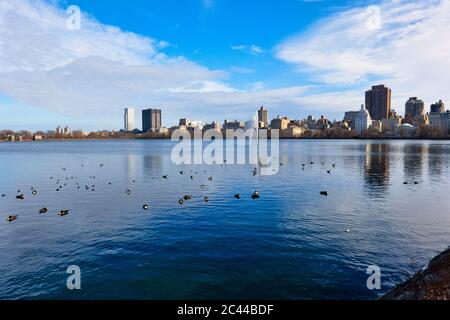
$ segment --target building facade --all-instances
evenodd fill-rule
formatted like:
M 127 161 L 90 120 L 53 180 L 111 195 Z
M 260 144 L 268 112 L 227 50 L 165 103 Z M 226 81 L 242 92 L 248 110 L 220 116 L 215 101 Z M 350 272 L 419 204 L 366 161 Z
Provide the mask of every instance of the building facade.
M 268 110 L 263 107 L 265 106 L 261 106 L 261 107 L 258 111 L 258 127 L 261 128 L 267 128 L 269 124 L 268 121 Z
M 278 116 L 278 117 L 272 120 L 271 123 L 271 129 L 285 130 L 287 129 L 290 122 L 290 120 L 286 117 L 282 117 Z
M 355 120 L 355 130 L 357 134 L 361 134 L 366 132 L 369 128 L 372 122 L 372 120 L 368 110 L 366 109 L 364 105 L 361 105 L 361 110 L 359 111 L 357 116 Z
M 373 86 L 371 90 L 366 91 L 365 95 L 365 99 L 366 107 L 370 115 L 373 120 L 382 120 L 388 118 L 391 110 L 391 89 L 383 85 L 376 85 L 378 86 Z
M 411 123 L 415 118 L 424 114 L 425 112 L 425 107 L 424 102 L 416 97 L 410 97 L 405 104 L 405 119 Z
M 154 132 L 160 129 L 161 127 L 161 110 L 159 109 L 145 109 L 147 110 L 142 110 L 142 122 L 143 132 Z
M 135 129 L 135 109 L 133 108 L 125 108 L 124 111 L 124 130 L 125 132 L 129 132 Z
M 436 102 L 436 103 L 431 105 L 430 108 L 430 114 L 438 114 L 445 113 L 445 105 L 443 101 L 441 100 L 438 101 L 440 102 Z
M 347 111 L 349 112 L 345 112 L 344 121 L 346 121 L 350 124 L 350 128 L 353 130 L 355 130 L 355 121 L 357 116 L 359 112 L 360 111 Z

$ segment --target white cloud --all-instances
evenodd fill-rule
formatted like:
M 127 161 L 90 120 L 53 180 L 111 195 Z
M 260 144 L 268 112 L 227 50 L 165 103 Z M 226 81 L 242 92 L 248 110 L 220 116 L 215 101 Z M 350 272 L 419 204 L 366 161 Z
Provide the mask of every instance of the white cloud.
M 308 87 L 293 87 L 277 89 L 263 89 L 261 85 L 245 90 L 240 90 L 226 83 L 227 73 L 220 70 L 212 70 L 184 58 L 167 56 L 161 50 L 168 46 L 168 42 L 145 37 L 102 24 L 83 13 L 81 30 L 67 30 L 66 25 L 67 12 L 42 1 L 21 0 L 1 0 L 0 8 L 0 94 L 11 98 L 19 104 L 42 108 L 66 116 L 92 121 L 97 118 L 104 128 L 109 123 L 112 128 L 121 124 L 122 107 L 130 105 L 138 107 L 159 106 L 163 108 L 165 122 L 168 126 L 180 117 L 220 119 L 233 117 L 244 118 L 251 115 L 259 105 L 264 104 L 281 114 L 299 111 L 298 98 L 307 93 Z M 241 73 L 252 72 L 248 69 L 240 69 Z M 262 52 L 250 46 L 251 51 Z
M 419 95 L 429 103 L 441 98 L 450 100 L 450 94 L 448 87 L 450 80 L 450 43 L 447 38 L 450 33 L 450 0 L 415 1 L 397 0 L 390 0 L 380 2 L 381 16 L 381 29 L 370 31 L 367 27 L 368 12 L 366 7 L 350 9 L 336 14 L 319 22 L 308 31 L 286 40 L 277 47 L 276 54 L 279 59 L 295 65 L 300 72 L 306 72 L 316 81 L 327 84 L 361 84 L 365 87 L 376 80 L 392 87 L 396 106 L 401 108 L 408 96 Z
M 253 55 L 258 56 L 265 55 L 266 53 L 266 51 L 260 47 L 252 44 L 253 45 L 245 45 L 241 44 L 239 45 L 235 45 L 231 46 L 231 48 L 232 50 L 244 52 Z

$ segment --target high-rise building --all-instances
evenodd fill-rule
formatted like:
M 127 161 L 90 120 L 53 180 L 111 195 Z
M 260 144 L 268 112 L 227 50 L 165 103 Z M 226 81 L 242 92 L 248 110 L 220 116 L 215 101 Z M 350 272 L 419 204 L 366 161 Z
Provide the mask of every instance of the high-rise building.
M 371 125 L 372 121 L 371 117 L 368 111 L 364 106 L 365 105 L 361 105 L 361 110 L 359 111 L 357 116 L 355 120 L 355 130 L 357 134 L 361 134 L 367 131 Z
M 360 111 L 347 111 L 349 112 L 345 112 L 344 121 L 346 121 L 350 123 L 350 128 L 353 130 L 355 130 L 355 125 L 356 117 L 358 116 L 359 112 Z
M 181 118 L 179 121 L 179 126 L 181 126 L 188 127 L 190 123 L 190 121 L 186 118 Z
M 405 118 L 408 119 L 415 119 L 415 117 L 422 115 L 425 113 L 425 107 L 424 102 L 416 97 L 410 97 L 405 104 Z
M 388 118 L 390 113 L 391 107 L 391 89 L 383 85 L 376 85 L 378 86 L 373 86 L 371 90 L 366 91 L 365 96 L 365 101 L 366 107 L 370 114 L 372 120 L 382 120 Z
M 258 127 L 261 128 L 267 128 L 268 126 L 268 110 L 263 107 L 265 106 L 261 106 L 261 107 L 258 111 Z
M 431 105 L 430 109 L 430 113 L 438 114 L 445 113 L 445 105 L 443 101 L 442 100 L 438 100 L 440 101 L 436 103 Z
M 155 131 L 160 129 L 161 127 L 161 110 L 159 109 L 145 109 L 147 110 L 142 110 L 142 122 L 143 132 Z
M 135 109 L 133 108 L 125 108 L 124 113 L 124 131 L 127 132 L 134 131 L 132 130 L 136 129 L 135 124 Z

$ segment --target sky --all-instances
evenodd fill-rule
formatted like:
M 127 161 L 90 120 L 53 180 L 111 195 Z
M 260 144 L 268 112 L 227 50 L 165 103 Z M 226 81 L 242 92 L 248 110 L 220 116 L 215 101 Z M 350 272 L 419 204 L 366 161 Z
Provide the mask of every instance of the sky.
M 331 120 L 342 119 L 345 111 L 356 110 L 364 103 L 364 92 L 373 85 L 383 83 L 393 90 L 393 107 L 402 115 L 405 101 L 411 96 L 418 96 L 428 105 L 440 99 L 450 102 L 450 40 L 450 0 L 408 1 L 404 0 L 363 1 L 359 0 L 174 0 L 0 0 L 0 129 L 54 130 L 57 125 L 86 130 L 123 129 L 123 109 L 128 106 L 135 107 L 138 115 L 143 108 L 161 108 L 163 125 L 170 127 L 177 124 L 180 117 L 203 122 L 251 119 L 260 105 L 268 107 L 270 117 L 285 116 L 296 119 L 324 115 Z M 66 9 L 73 6 L 81 10 L 79 16 Z M 142 127 L 139 115 L 135 126 Z

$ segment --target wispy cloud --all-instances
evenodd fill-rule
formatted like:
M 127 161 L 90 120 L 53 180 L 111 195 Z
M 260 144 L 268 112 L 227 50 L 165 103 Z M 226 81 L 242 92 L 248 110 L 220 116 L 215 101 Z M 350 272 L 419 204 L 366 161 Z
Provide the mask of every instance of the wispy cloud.
M 235 45 L 231 46 L 231 48 L 232 50 L 244 52 L 255 56 L 261 56 L 266 54 L 266 50 L 265 50 L 260 47 L 253 44 L 251 45 L 247 45 L 241 44 L 239 45 Z
M 104 122 L 117 123 L 124 106 L 163 106 L 165 119 L 169 119 L 168 124 L 173 123 L 176 118 L 188 114 L 193 118 L 207 115 L 216 119 L 235 117 L 253 113 L 254 108 L 263 103 L 270 104 L 274 108 L 281 108 L 285 105 L 295 106 L 294 99 L 304 94 L 307 89 L 300 87 L 269 89 L 257 92 L 238 89 L 227 83 L 228 72 L 220 70 L 212 70 L 183 57 L 169 56 L 162 51 L 170 44 L 162 40 L 158 40 L 125 31 L 115 27 L 104 25 L 83 13 L 81 30 L 69 30 L 66 26 L 67 12 L 44 1 L 26 0 L 18 2 L 11 0 L 1 0 L 0 5 L 0 94 L 9 97 L 18 103 L 43 108 L 67 116 L 94 119 Z M 250 72 L 248 68 L 234 71 Z
M 366 7 L 353 8 L 336 14 L 319 22 L 309 30 L 286 40 L 277 47 L 276 55 L 279 59 L 296 66 L 297 70 L 310 75 L 311 79 L 327 84 L 349 85 L 362 84 L 366 86 L 371 82 L 382 81 L 393 87 L 397 106 L 403 105 L 407 95 L 418 95 L 431 102 L 439 98 L 450 99 L 450 94 L 447 87 L 450 82 L 450 43 L 447 38 L 450 33 L 450 1 L 446 0 L 416 1 L 390 0 L 379 3 L 381 15 L 381 24 L 379 30 L 372 30 L 366 26 L 371 13 Z

